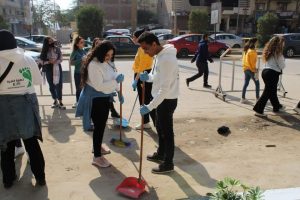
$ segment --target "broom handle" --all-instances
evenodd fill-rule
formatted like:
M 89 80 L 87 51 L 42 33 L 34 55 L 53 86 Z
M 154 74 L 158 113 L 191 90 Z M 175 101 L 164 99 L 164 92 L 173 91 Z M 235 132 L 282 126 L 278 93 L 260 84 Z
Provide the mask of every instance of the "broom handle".
M 141 140 L 140 155 L 140 159 L 139 174 L 139 179 L 137 180 L 141 181 L 142 179 L 142 169 L 143 147 L 143 137 L 144 133 L 143 135 L 144 129 L 144 115 L 142 115 L 141 120 Z M 144 107 L 145 95 L 145 81 L 143 81 L 142 86 L 142 104 Z
M 120 129 L 119 127 L 120 133 L 120 141 L 122 141 L 122 104 L 120 101 Z M 120 82 L 120 96 L 122 99 L 122 82 Z

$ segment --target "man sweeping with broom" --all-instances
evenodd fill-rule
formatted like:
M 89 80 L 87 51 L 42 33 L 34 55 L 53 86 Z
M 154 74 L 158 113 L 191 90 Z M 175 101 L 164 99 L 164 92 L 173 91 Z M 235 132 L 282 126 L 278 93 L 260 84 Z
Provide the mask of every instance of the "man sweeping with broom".
M 140 80 L 142 81 L 153 82 L 152 91 L 153 100 L 147 105 L 141 106 L 140 111 L 141 115 L 144 115 L 150 112 L 151 110 L 156 109 L 156 117 L 157 115 L 156 127 L 159 138 L 159 145 L 157 151 L 152 155 L 147 155 L 147 160 L 154 162 L 159 163 L 158 167 L 152 169 L 152 173 L 158 174 L 162 174 L 170 172 L 174 170 L 174 165 L 173 161 L 174 153 L 174 143 L 173 120 L 173 114 L 177 106 L 177 100 L 179 93 L 179 70 L 176 55 L 176 50 L 173 45 L 167 45 L 161 46 L 157 37 L 153 33 L 145 32 L 137 39 L 145 53 L 154 58 L 154 64 L 150 73 L 145 72 L 140 74 Z

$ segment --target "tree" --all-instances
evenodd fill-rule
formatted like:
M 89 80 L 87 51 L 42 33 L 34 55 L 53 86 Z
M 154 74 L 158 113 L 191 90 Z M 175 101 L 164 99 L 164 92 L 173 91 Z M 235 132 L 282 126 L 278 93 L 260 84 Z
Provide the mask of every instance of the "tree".
M 203 33 L 207 31 L 209 18 L 208 17 L 208 13 L 199 9 L 194 9 L 196 10 L 192 10 L 189 16 L 188 24 L 189 30 L 193 33 Z
M 263 46 L 271 37 L 274 33 L 278 32 L 278 17 L 273 13 L 271 13 L 267 12 L 266 14 L 258 19 L 257 26 L 257 37 L 260 45 Z
M 9 27 L 9 26 L 6 22 L 4 18 L 0 15 L 0 29 L 8 29 Z
M 103 11 L 100 9 L 94 6 L 88 5 L 89 6 L 84 6 L 79 9 L 77 16 L 77 23 L 79 35 L 80 35 L 85 38 L 90 37 L 95 38 L 93 37 L 98 37 L 102 36 L 103 22 Z
M 137 24 L 140 25 L 151 24 L 151 23 L 155 24 L 158 23 L 158 20 L 156 16 L 153 12 L 146 10 L 138 10 L 137 13 Z

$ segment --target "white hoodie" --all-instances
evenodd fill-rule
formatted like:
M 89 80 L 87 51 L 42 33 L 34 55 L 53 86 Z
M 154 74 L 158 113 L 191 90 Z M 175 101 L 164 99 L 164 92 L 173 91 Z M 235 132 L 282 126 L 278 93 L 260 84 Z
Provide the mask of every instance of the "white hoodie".
M 149 79 L 148 82 L 153 82 L 152 89 L 152 93 L 153 99 L 147 107 L 150 111 L 158 107 L 162 103 L 164 99 L 177 99 L 179 95 L 179 73 L 178 62 L 176 56 L 177 51 L 172 44 L 163 45 L 163 49 L 154 57 L 154 64 L 152 70 L 149 75 Z
M 13 94 L 18 94 L 22 95 L 35 93 L 34 85 L 38 85 L 42 83 L 42 77 L 38 67 L 34 59 L 29 56 L 25 55 L 23 49 L 16 48 L 14 49 L 0 51 L 0 77 L 4 73 L 7 68 L 10 62 L 13 62 L 14 64 L 6 77 L 0 85 L 0 95 Z

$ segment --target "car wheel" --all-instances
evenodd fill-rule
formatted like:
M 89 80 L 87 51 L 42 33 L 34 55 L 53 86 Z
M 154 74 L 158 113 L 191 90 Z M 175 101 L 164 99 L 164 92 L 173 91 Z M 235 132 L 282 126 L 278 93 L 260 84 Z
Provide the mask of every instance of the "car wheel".
M 285 53 L 286 57 L 290 57 L 289 58 L 294 56 L 295 54 L 294 49 L 292 48 L 288 48 Z
M 238 44 L 235 44 L 235 46 L 234 44 L 232 48 L 240 48 L 242 47 Z
M 188 55 L 189 51 L 186 49 L 182 49 L 178 52 L 177 57 L 182 58 L 188 57 Z
M 217 56 L 220 57 L 221 57 L 221 55 L 227 50 L 223 49 L 221 49 L 217 52 Z

